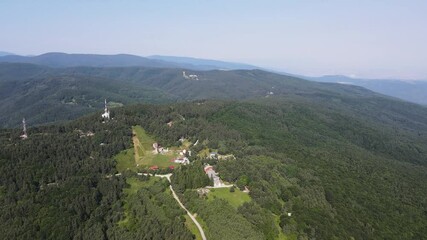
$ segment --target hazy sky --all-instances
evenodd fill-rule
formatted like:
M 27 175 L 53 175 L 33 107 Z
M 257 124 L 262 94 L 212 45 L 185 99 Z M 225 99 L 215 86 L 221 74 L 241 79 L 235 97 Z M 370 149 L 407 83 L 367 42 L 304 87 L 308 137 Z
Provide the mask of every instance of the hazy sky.
M 310 75 L 343 74 L 351 76 L 376 78 L 383 77 L 414 79 L 427 79 L 427 0 L 276 0 L 121 0 L 27 0 L 0 0 L 0 51 L 7 51 L 19 54 L 39 54 L 52 51 L 72 53 L 96 53 L 105 54 L 126 53 L 146 56 L 155 54 L 185 56 L 244 62 L 294 73 Z

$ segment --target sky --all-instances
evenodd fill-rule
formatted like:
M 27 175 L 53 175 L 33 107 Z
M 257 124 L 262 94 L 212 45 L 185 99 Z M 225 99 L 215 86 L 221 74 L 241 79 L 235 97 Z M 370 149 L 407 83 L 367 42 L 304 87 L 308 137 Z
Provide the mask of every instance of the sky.
M 156 55 L 183 56 L 222 60 L 247 63 L 295 74 L 314 76 L 338 74 L 363 78 L 389 78 L 414 80 L 421 79 L 427 80 L 427 0 L 421 0 L 158 0 L 0 0 L 0 50 L 22 55 L 35 55 L 51 52 L 112 54 L 125 53 L 143 56 Z

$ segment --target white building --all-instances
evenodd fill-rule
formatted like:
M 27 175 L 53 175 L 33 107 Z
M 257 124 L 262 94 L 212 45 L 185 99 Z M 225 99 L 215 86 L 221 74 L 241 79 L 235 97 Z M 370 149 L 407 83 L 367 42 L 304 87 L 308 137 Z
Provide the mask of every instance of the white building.
M 28 138 L 26 127 L 26 124 L 25 119 L 24 117 L 22 121 L 23 125 L 23 133 L 20 137 L 22 138 L 20 139 L 24 139 L 23 140 Z
M 223 185 L 222 181 L 221 180 L 218 175 L 213 168 L 213 166 L 207 164 L 204 168 L 205 173 L 207 174 L 209 178 L 213 180 L 214 186 L 215 187 L 222 187 Z
M 184 158 L 178 158 L 173 161 L 176 163 L 177 163 L 181 164 L 186 165 L 190 163 L 189 159 L 186 157 L 182 157 Z
M 105 98 L 104 114 L 103 112 L 102 117 L 104 119 L 110 119 L 110 112 L 108 108 L 107 107 L 107 103 Z

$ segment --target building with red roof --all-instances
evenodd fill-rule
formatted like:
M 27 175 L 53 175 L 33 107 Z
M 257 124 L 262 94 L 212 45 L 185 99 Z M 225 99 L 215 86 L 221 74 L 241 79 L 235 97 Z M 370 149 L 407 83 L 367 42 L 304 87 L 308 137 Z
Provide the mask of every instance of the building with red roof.
M 156 165 L 152 166 L 148 169 L 153 170 L 157 170 L 160 168 Z

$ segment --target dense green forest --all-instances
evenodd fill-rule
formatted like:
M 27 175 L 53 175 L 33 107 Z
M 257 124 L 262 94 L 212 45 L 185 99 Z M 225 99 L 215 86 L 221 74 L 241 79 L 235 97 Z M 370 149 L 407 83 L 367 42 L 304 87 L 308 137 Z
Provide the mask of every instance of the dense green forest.
M 0 210 L 2 234 L 0 239 L 173 239 L 190 239 L 194 237 L 184 225 L 183 212 L 169 194 L 165 193 L 168 183 L 162 182 L 147 185 L 134 194 L 128 195 L 125 190 L 132 187 L 128 180 L 138 178 L 142 182 L 150 180 L 131 173 L 118 174 L 115 165 L 114 156 L 131 145 L 131 123 L 126 120 L 124 115 L 116 115 L 115 120 L 104 123 L 96 116 L 86 117 L 68 124 L 35 128 L 29 130 L 29 138 L 25 140 L 19 139 L 20 130 L 0 130 L 0 173 L 0 197 L 1 205 Z
M 120 209 L 120 205 L 116 205 L 126 181 L 122 178 L 105 178 L 114 168 L 113 154 L 127 147 L 130 143 L 130 134 L 126 125 L 115 123 L 103 124 L 92 117 L 93 124 L 87 126 L 87 120 L 79 120 L 70 124 L 37 128 L 33 128 L 29 131 L 30 137 L 24 141 L 19 140 L 19 131 L 1 130 L 0 170 L 1 174 L 1 217 L 2 239 L 67 239 L 82 236 L 101 238 L 105 235 L 105 231 L 120 217 L 120 212 L 113 209 Z M 81 135 L 78 130 L 96 132 L 96 136 L 92 138 Z
M 20 129 L 0 129 L 0 212 L 3 239 L 26 239 L 30 238 L 49 239 L 141 239 L 144 235 L 148 239 L 186 239 L 194 237 L 185 226 L 184 214 L 167 192 L 168 182 L 160 181 L 146 186 L 131 195 L 125 192 L 131 187 L 130 179 L 138 178 L 143 182 L 152 180 L 139 177 L 131 172 L 116 175 L 114 156 L 123 150 L 131 147 L 131 126 L 140 125 L 163 146 L 177 146 L 181 137 L 200 144 L 191 147 L 191 151 L 215 150 L 222 154 L 233 154 L 237 159 L 217 160 L 193 155 L 189 166 L 175 169 L 172 184 L 185 204 L 203 223 L 208 239 L 277 239 L 282 234 L 292 239 L 423 239 L 427 234 L 427 181 L 427 109 L 416 105 L 378 97 L 358 97 L 314 92 L 299 96 L 294 95 L 239 101 L 200 101 L 178 104 L 156 105 L 138 105 L 113 109 L 114 120 L 103 123 L 98 115 L 87 116 L 69 123 L 30 128 L 28 140 L 19 140 Z M 213 165 L 223 179 L 242 188 L 248 186 L 251 201 L 236 207 L 221 199 L 208 199 L 198 194 L 194 189 L 210 184 L 202 169 L 204 162 Z M 173 127 L 166 126 L 172 119 Z
M 173 108 L 187 119 L 181 122 L 182 126 L 166 132 L 162 129 L 161 124 L 168 121 L 167 111 L 160 115 L 164 120 L 145 126 L 152 132 L 159 136 L 164 136 L 164 141 L 176 139 L 182 135 L 200 139 L 210 139 L 206 146 L 224 153 L 230 152 L 238 156 L 237 160 L 221 161 L 217 163 L 218 170 L 226 180 L 233 182 L 245 177 L 249 179 L 250 195 L 259 205 L 280 217 L 283 230 L 290 235 L 294 233 L 311 238 L 332 239 L 352 236 L 357 239 L 374 238 L 422 239 L 426 230 L 426 185 L 421 183 L 427 181 L 426 162 L 426 132 L 427 128 L 426 109 L 408 104 L 406 108 L 398 108 L 399 102 L 393 104 L 375 99 L 358 102 L 343 98 L 349 110 L 342 109 L 343 104 L 335 104 L 320 98 L 315 102 L 309 102 L 305 99 L 273 99 L 250 101 L 242 103 L 212 103 L 177 106 Z M 293 212 L 292 218 L 286 218 L 286 212 Z

